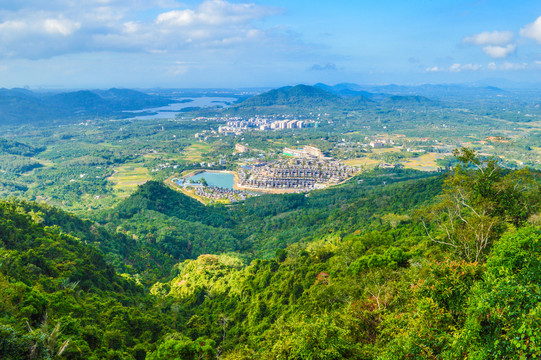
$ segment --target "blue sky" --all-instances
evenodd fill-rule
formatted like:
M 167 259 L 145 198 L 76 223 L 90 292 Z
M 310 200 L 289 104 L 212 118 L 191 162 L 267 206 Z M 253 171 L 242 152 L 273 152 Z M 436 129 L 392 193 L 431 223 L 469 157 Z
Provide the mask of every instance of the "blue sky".
M 505 79 L 520 82 L 536 82 L 541 77 L 541 0 L 506 1 L 424 0 L 395 1 L 333 0 L 237 0 L 47 0 L 0 0 L 0 87 L 104 88 L 109 87 L 260 87 L 322 82 L 330 83 L 351 82 L 366 84 L 405 84 L 478 82 Z

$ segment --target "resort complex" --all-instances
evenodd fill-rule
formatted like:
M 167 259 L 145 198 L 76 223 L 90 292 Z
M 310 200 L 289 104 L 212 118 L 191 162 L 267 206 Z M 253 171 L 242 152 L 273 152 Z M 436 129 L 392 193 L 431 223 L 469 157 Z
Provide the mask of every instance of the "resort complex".
M 239 176 L 238 187 L 243 189 L 266 190 L 281 190 L 308 191 L 337 184 L 346 180 L 355 174 L 356 170 L 353 168 L 345 165 L 339 161 L 323 158 L 299 158 L 292 159 L 284 159 L 271 162 L 258 166 L 253 166 L 240 169 L 238 173 Z

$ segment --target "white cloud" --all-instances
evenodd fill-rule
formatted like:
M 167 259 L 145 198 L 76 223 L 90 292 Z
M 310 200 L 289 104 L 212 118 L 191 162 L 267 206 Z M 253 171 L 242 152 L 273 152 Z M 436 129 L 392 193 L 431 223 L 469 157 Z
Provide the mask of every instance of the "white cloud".
M 482 46 L 483 51 L 492 58 L 505 58 L 516 50 L 516 45 L 511 43 L 514 37 L 514 33 L 510 31 L 498 31 L 488 32 L 488 31 L 466 37 L 461 41 L 465 44 L 469 44 L 477 46 Z
M 449 67 L 449 71 L 452 72 L 472 71 L 476 71 L 481 69 L 482 67 L 481 65 L 477 64 L 461 64 L 455 63 Z
M 453 64 L 448 67 L 438 67 L 440 66 L 427 67 L 424 72 L 454 72 L 471 71 L 475 71 L 482 70 L 483 66 L 479 64 L 464 64 L 457 63 Z
M 438 67 L 439 66 L 436 66 L 432 67 L 428 67 L 424 70 L 427 72 L 439 72 L 443 70 Z
M 260 48 L 270 43 L 286 45 L 289 40 L 279 29 L 263 30 L 257 26 L 256 21 L 278 14 L 280 9 L 247 2 L 230 2 L 223 0 L 203 0 L 198 6 L 192 7 L 170 0 L 81 0 L 76 3 L 70 0 L 51 0 L 47 2 L 35 0 L 21 0 L 20 4 L 0 9 L 0 57 L 36 59 L 72 53 L 110 51 L 115 52 L 126 52 L 164 53 L 190 49 L 207 50 L 230 47 L 233 52 L 235 46 L 244 46 L 247 52 L 250 47 Z M 147 9 L 162 11 L 153 18 L 139 16 Z M 294 48 L 295 43 L 289 42 L 290 46 Z M 6 1 L 0 0 L 0 6 Z
M 219 25 L 227 23 L 240 23 L 273 15 L 277 13 L 277 9 L 257 5 L 250 3 L 233 4 L 222 0 L 206 0 L 199 6 L 199 16 L 202 22 L 214 25 Z
M 488 70 L 495 71 L 510 71 L 523 70 L 528 69 L 535 65 L 535 63 L 531 64 L 525 63 L 513 63 L 505 61 L 506 62 L 500 63 L 502 64 L 497 64 L 494 62 L 489 63 L 487 67 Z
M 512 41 L 514 36 L 513 32 L 509 31 L 499 31 L 487 32 L 489 31 L 481 33 L 466 37 L 463 39 L 463 43 L 481 46 L 486 45 L 506 45 Z
M 81 27 L 80 23 L 74 22 L 68 20 L 60 19 L 46 19 L 43 24 L 44 31 L 50 34 L 59 34 L 65 36 L 71 35 L 75 31 Z
M 2 23 L 0 23 L 0 31 L 2 32 L 17 31 L 23 31 L 27 26 L 27 24 L 23 21 L 6 21 Z
M 515 51 L 517 45 L 513 44 L 509 44 L 505 46 L 491 45 L 483 47 L 483 50 L 485 53 L 493 58 L 504 58 Z
M 499 68 L 502 70 L 506 71 L 515 70 L 523 70 L 528 68 L 529 67 L 527 63 L 517 63 L 503 62 L 505 63 L 501 64 Z
M 236 24 L 243 23 L 275 14 L 276 10 L 272 8 L 256 5 L 252 3 L 233 4 L 222 0 L 206 0 L 195 10 L 190 9 L 182 10 L 176 10 L 163 13 L 158 16 L 156 20 L 156 24 L 162 24 L 172 26 L 179 26 L 204 25 L 217 26 L 227 24 Z
M 521 36 L 533 39 L 540 43 L 541 43 L 541 16 L 540 16 L 532 23 L 527 25 L 519 31 Z
M 156 21 L 157 24 L 163 24 L 173 26 L 187 26 L 192 25 L 195 21 L 196 13 L 192 10 L 188 9 L 188 10 L 177 11 L 173 11 L 160 14 L 157 18 Z

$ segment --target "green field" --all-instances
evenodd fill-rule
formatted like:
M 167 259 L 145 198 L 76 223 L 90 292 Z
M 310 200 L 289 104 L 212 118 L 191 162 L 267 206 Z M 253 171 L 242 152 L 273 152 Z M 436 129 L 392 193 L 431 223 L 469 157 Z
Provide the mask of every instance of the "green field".
M 436 161 L 443 158 L 447 154 L 431 153 L 426 153 L 417 157 L 408 159 L 403 163 L 405 168 L 407 168 L 424 171 L 435 171 L 438 167 Z
M 188 147 L 182 152 L 184 160 L 189 161 L 199 161 L 203 160 L 203 154 L 211 150 L 211 145 L 206 143 L 194 143 Z
M 114 187 L 117 192 L 129 194 L 138 186 L 143 184 L 151 179 L 146 168 L 134 165 L 124 165 L 113 169 L 115 172 L 108 180 L 114 183 Z

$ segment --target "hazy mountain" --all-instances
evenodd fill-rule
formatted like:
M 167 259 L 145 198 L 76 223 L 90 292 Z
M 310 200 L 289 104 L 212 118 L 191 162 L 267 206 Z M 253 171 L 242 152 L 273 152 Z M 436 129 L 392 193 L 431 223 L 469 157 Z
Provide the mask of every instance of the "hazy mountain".
M 138 110 L 148 107 L 164 106 L 173 102 L 170 98 L 142 93 L 137 91 L 124 89 L 96 90 L 92 91 L 86 90 L 57 93 L 38 93 L 23 89 L 0 89 L 0 125 L 27 123 L 37 123 L 55 121 L 62 122 L 78 120 L 82 118 L 103 117 L 130 117 L 129 113 L 122 113 L 126 110 Z
M 402 96 L 398 95 L 394 95 L 382 101 L 382 104 L 394 106 L 401 106 L 408 105 L 406 106 L 415 105 L 435 105 L 440 103 L 423 96 L 412 95 Z
M 391 85 L 362 86 L 362 89 L 369 92 L 404 96 L 409 95 L 422 96 L 433 99 L 446 100 L 462 100 L 474 98 L 490 98 L 507 94 L 507 92 L 499 88 L 491 86 L 474 86 L 455 84 L 436 84 L 438 85 L 429 84 L 414 86 L 409 86 L 390 84 Z
M 325 108 L 326 109 L 336 109 L 338 108 L 350 110 L 357 109 L 362 109 L 375 104 L 373 101 L 366 97 L 358 94 L 353 94 L 354 96 L 345 97 L 316 86 L 298 85 L 291 87 L 284 87 L 263 93 L 250 98 L 232 107 L 227 111 L 236 112 L 256 111 L 265 112 L 270 112 L 295 111 L 300 112 L 308 110 Z
M 362 87 L 360 85 L 351 83 L 341 83 L 333 86 L 320 83 L 318 83 L 313 86 L 338 95 L 344 97 L 357 97 L 361 96 L 372 100 L 385 98 L 389 96 L 385 94 L 377 94 L 370 92 L 362 90 Z
M 442 105 L 439 101 L 432 100 L 427 97 L 413 92 L 414 88 L 391 85 L 385 88 L 390 92 L 370 92 L 362 90 L 360 85 L 345 83 L 332 86 L 320 83 L 313 86 L 301 85 L 276 89 L 252 97 L 231 108 L 233 112 L 249 111 L 256 112 L 275 112 L 287 110 L 294 111 L 317 109 L 324 108 L 330 110 L 336 109 L 347 110 L 360 110 L 372 108 L 384 108 L 428 106 Z M 394 92 L 405 93 L 400 95 L 390 94 Z

